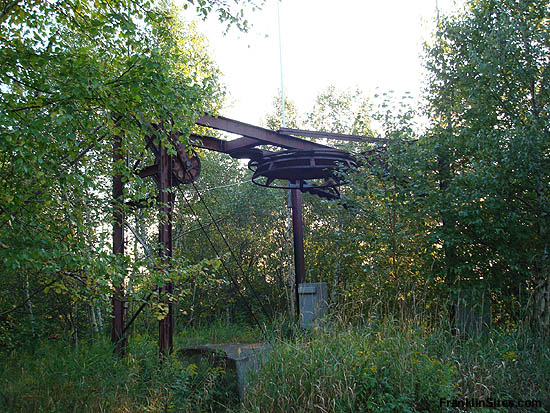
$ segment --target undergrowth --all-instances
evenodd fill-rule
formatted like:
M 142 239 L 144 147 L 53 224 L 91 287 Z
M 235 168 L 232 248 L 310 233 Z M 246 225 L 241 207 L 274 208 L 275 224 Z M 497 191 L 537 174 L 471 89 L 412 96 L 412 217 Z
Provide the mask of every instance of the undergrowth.
M 264 339 L 261 332 L 258 327 L 245 324 L 229 324 L 224 322 L 221 322 L 194 328 L 188 328 L 178 333 L 175 339 L 175 345 L 179 348 L 187 346 L 191 346 L 208 343 L 218 344 L 221 343 L 248 343 L 259 342 Z
M 357 327 L 336 323 L 321 329 L 303 332 L 284 321 L 268 328 L 272 349 L 259 372 L 253 376 L 243 405 L 237 399 L 234 372 L 218 358 L 184 357 L 177 351 L 163 363 L 159 363 L 156 337 L 134 335 L 130 340 L 128 356 L 123 358 L 114 357 L 109 340 L 99 339 L 82 342 L 77 349 L 62 340 L 41 343 L 34 348 L 3 355 L 0 376 L 0 411 L 13 412 L 333 412 L 392 412 L 441 411 L 440 399 L 485 399 L 548 400 L 550 393 L 550 340 L 521 329 L 493 330 L 480 337 L 465 338 L 452 336 L 445 327 L 429 329 L 425 326 L 405 326 L 390 319 Z M 206 328 L 185 331 L 176 337 L 176 350 L 189 345 L 212 343 L 262 341 L 261 333 L 250 326 L 217 324 Z M 508 411 L 503 408 L 475 411 Z
M 277 340 L 268 360 L 252 381 L 247 393 L 243 411 L 250 412 L 398 412 L 442 411 L 440 400 L 492 399 L 538 400 L 545 404 L 550 394 L 550 348 L 548 340 L 520 329 L 505 331 L 492 331 L 481 337 L 466 338 L 453 336 L 444 328 L 429 330 L 423 326 L 405 327 L 390 320 L 357 328 L 335 325 L 297 336 L 294 340 Z M 509 411 L 505 408 L 499 409 L 476 411 Z M 546 411 L 550 406 L 543 406 L 539 411 Z
M 78 349 L 71 348 L 69 343 L 62 341 L 44 343 L 29 353 L 13 353 L 6 358 L 0 377 L 0 411 L 4 412 L 201 412 L 205 411 L 224 412 L 238 405 L 234 376 L 219 359 L 208 358 L 197 361 L 183 358 L 176 353 L 160 364 L 155 338 L 139 336 L 131 339 L 127 358 L 118 358 L 112 354 L 112 345 L 106 340 L 96 340 L 81 344 Z

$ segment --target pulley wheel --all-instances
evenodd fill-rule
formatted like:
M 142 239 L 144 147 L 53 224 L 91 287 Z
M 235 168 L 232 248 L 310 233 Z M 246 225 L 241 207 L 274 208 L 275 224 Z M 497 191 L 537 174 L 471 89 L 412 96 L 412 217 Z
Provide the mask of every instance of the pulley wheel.
M 201 169 L 200 157 L 193 151 L 190 156 L 183 145 L 176 145 L 177 155 L 172 158 L 172 168 L 175 181 L 179 184 L 188 184 L 194 182 L 199 177 Z

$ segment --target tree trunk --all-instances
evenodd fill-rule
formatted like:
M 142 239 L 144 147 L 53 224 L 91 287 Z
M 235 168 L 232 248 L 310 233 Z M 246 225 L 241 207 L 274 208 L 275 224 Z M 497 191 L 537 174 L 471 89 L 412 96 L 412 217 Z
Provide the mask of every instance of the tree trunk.
M 535 327 L 540 330 L 547 333 L 550 332 L 550 283 L 548 259 L 548 243 L 545 243 L 544 251 L 541 255 L 535 268 L 534 307 L 533 315 Z M 542 238 L 547 234 L 544 227 L 541 223 L 539 231 Z
M 95 308 L 97 325 L 98 325 L 99 331 L 101 331 L 103 330 L 103 326 L 101 310 L 100 306 L 96 306 Z
M 540 279 L 535 282 L 534 317 L 535 326 L 539 329 L 546 332 L 550 331 L 550 279 Z
M 532 152 L 534 160 L 539 167 L 537 176 L 536 187 L 538 218 L 539 223 L 538 228 L 538 234 L 544 247 L 535 265 L 535 279 L 533 320 L 536 327 L 546 333 L 550 332 L 550 269 L 548 253 L 548 245 L 547 216 L 546 212 L 548 203 L 547 185 L 548 179 L 544 167 L 545 163 L 542 158 L 537 145 Z M 531 113 L 537 125 L 546 131 L 545 123 L 540 116 L 540 107 L 536 84 L 537 84 L 538 70 L 532 52 L 531 43 L 531 39 L 528 38 L 528 34 L 524 31 L 522 35 L 526 63 L 526 68 L 530 74 L 529 85 Z M 527 22 L 522 22 L 527 26 Z
M 26 301 L 26 305 L 29 317 L 29 319 L 31 327 L 32 334 L 34 335 L 35 331 L 34 326 L 35 325 L 34 321 L 33 307 L 30 294 L 29 279 L 28 275 L 29 274 L 25 273 L 25 287 Z
M 92 331 L 94 335 L 97 335 L 99 331 L 96 317 L 93 304 L 90 304 L 89 307 L 89 312 L 90 320 L 92 328 Z
M 460 282 L 455 271 L 457 258 L 456 246 L 448 241 L 449 234 L 453 234 L 456 229 L 456 220 L 451 211 L 449 205 L 444 204 L 445 195 L 449 188 L 452 178 L 452 170 L 450 160 L 450 155 L 446 146 L 448 142 L 445 143 L 438 153 L 438 169 L 440 198 L 442 207 L 439 211 L 442 225 L 443 234 L 442 238 L 443 244 L 445 273 L 446 271 L 445 283 L 450 293 L 448 310 L 451 329 L 451 333 L 456 334 L 460 328 L 456 325 L 457 319 L 457 304 L 453 296 L 453 292 L 460 288 L 459 284 Z M 447 139 L 452 135 L 451 113 L 447 114 L 448 122 L 446 129 Z
M 190 308 L 190 319 L 188 323 L 188 325 L 192 326 L 193 327 L 194 326 L 195 318 L 195 310 L 196 306 L 195 303 L 197 288 L 197 282 L 196 277 L 193 282 L 193 287 L 192 300 Z
M 75 302 L 72 308 L 72 310 L 70 314 L 70 320 L 72 332 L 72 336 L 73 346 L 78 349 L 78 322 L 77 317 L 78 307 L 76 302 Z

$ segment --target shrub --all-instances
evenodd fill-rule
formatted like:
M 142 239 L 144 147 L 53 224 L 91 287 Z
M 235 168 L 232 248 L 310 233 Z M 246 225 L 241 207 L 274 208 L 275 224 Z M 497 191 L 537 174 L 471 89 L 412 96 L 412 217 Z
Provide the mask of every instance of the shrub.
M 225 412 L 230 408 L 238 406 L 238 397 L 230 384 L 236 381 L 226 371 L 225 366 L 212 358 L 198 361 L 172 356 L 163 363 L 159 363 L 156 340 L 146 336 L 138 336 L 131 340 L 127 358 L 118 358 L 112 354 L 112 345 L 106 340 L 82 342 L 78 349 L 72 348 L 69 343 L 62 341 L 40 344 L 34 353 L 15 352 L 3 361 L 3 368 L 0 372 L 0 411 L 13 412 L 49 411 L 108 412 L 132 412 L 136 411 L 159 412 L 194 412 L 213 411 Z

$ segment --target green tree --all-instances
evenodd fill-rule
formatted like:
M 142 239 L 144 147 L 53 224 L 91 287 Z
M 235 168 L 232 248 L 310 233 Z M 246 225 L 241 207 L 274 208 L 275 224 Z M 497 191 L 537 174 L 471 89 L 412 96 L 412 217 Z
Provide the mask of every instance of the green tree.
M 67 319 L 75 331 L 83 297 L 95 298 L 107 295 L 112 284 L 121 283 L 123 273 L 109 254 L 112 209 L 110 199 L 112 173 L 122 173 L 127 182 L 125 198 L 141 198 L 150 185 L 132 175 L 133 162 L 145 154 L 144 130 L 138 119 L 143 118 L 155 122 L 164 121 L 167 130 L 189 131 L 195 118 L 206 110 L 215 111 L 222 97 L 215 67 L 205 52 L 203 41 L 193 28 L 182 24 L 170 2 L 142 0 L 86 1 L 4 1 L 0 9 L 0 183 L 0 268 L 1 280 L 0 319 L 3 327 L 13 334 L 1 334 L 7 340 L 24 331 L 22 313 L 27 313 L 31 325 L 36 314 L 42 313 L 41 319 L 54 323 Z M 243 28 L 246 24 L 240 8 L 255 2 L 244 1 L 230 7 L 225 1 L 186 2 L 203 15 L 217 12 L 221 20 Z M 123 161 L 112 166 L 112 138 L 115 134 L 123 138 Z M 47 301 L 51 305 L 32 311 L 33 305 Z M 49 293 L 47 300 L 37 298 Z
M 273 111 L 267 115 L 264 123 L 266 128 L 274 130 L 279 130 L 282 126 L 282 121 L 283 117 L 282 110 L 282 103 L 280 95 L 276 95 L 273 99 Z M 299 129 L 300 123 L 299 117 L 298 110 L 294 102 L 290 99 L 285 97 L 285 117 L 286 127 L 291 128 Z
M 360 90 L 348 91 L 339 91 L 334 86 L 330 86 L 318 95 L 311 110 L 306 116 L 305 124 L 313 130 L 337 133 L 342 133 L 358 135 L 371 135 L 370 116 L 372 113 L 372 106 L 370 102 Z
M 548 63 L 550 56 L 549 6 L 547 1 L 477 0 L 468 3 L 463 13 L 442 19 L 432 44 L 428 45 L 426 65 L 429 73 L 428 106 L 432 125 L 426 138 L 432 154 L 430 169 L 439 182 L 437 204 L 432 204 L 432 211 L 444 224 L 435 230 L 444 244 L 446 280 L 457 288 L 471 288 L 476 285 L 488 286 L 509 315 L 513 305 L 523 295 L 531 300 L 534 319 L 545 330 L 550 326 L 549 273 L 549 231 L 548 198 L 550 171 L 547 154 L 550 146 L 548 119 L 549 112 Z

